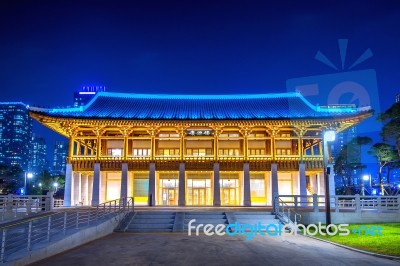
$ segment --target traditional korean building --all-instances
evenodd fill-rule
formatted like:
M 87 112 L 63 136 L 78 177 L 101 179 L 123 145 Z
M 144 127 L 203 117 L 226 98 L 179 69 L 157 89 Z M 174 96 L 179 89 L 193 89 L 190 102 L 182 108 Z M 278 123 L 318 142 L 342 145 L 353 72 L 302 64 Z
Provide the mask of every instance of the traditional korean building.
M 65 206 L 80 204 L 89 205 L 127 196 L 134 197 L 136 205 L 169 206 L 243 206 L 271 204 L 272 197 L 275 193 L 304 195 L 313 193 L 324 194 L 324 154 L 329 152 L 324 146 L 323 134 L 327 130 L 342 131 L 373 115 L 370 108 L 331 108 L 314 106 L 298 93 L 257 94 L 253 95 L 156 95 L 100 92 L 89 102 L 81 107 L 54 109 L 29 108 L 31 116 L 53 130 L 69 138 L 69 152 L 66 170 Z

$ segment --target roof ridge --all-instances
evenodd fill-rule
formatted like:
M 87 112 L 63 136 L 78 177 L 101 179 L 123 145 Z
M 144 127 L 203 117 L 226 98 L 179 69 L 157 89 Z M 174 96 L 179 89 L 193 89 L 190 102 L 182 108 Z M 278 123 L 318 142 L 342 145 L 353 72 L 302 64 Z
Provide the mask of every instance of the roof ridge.
M 214 94 L 216 95 L 210 94 L 156 94 L 134 93 L 130 93 L 108 92 L 98 92 L 94 98 L 102 96 L 115 97 L 138 98 L 161 99 L 191 99 L 189 100 L 198 99 L 246 99 L 269 98 L 278 98 L 285 97 L 283 98 L 294 97 L 299 97 L 302 95 L 298 92 L 284 92 L 256 94 Z

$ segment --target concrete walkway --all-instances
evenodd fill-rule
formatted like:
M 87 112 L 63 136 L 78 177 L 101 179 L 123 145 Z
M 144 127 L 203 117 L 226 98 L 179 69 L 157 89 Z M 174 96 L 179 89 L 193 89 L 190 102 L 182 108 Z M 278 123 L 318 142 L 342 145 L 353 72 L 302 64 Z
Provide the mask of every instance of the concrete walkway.
M 363 254 L 333 245 L 301 236 L 270 237 L 266 236 L 257 236 L 247 242 L 243 236 L 214 236 L 196 235 L 189 236 L 185 233 L 145 233 L 141 234 L 119 233 L 114 233 L 108 236 L 67 252 L 55 256 L 39 262 L 33 265 L 55 265 L 59 266 L 66 265 L 93 265 L 97 266 L 108 265 L 297 265 L 332 265 L 336 266 L 343 265 L 395 265 L 399 266 L 400 262 L 375 257 Z

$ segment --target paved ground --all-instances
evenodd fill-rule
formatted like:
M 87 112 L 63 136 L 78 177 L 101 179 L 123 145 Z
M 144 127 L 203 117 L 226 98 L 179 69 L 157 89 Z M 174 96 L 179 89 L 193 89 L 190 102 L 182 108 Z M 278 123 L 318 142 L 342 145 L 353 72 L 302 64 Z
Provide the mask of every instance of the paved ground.
M 364 265 L 395 265 L 399 266 L 400 262 L 374 257 L 301 236 L 272 237 L 264 236 L 258 236 L 247 242 L 243 236 L 189 236 L 185 233 L 176 234 L 172 233 L 145 233 L 141 234 L 116 233 L 67 252 L 55 256 L 32 265 L 55 265 L 59 266 L 68 265 L 93 265 L 97 266 L 108 265 L 294 265 L 298 266 L 305 265 Z

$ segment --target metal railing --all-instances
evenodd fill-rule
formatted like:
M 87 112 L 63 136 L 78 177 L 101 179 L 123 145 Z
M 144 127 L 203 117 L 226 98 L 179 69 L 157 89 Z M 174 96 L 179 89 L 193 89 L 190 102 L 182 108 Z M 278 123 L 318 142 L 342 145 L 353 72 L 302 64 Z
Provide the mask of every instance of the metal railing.
M 52 241 L 62 238 L 77 231 L 97 224 L 108 219 L 116 216 L 122 212 L 126 213 L 133 210 L 134 203 L 133 198 L 129 197 L 106 202 L 94 207 L 82 207 L 70 209 L 52 214 L 5 226 L 0 227 L 1 240 L 0 259 L 0 263 L 24 256 L 26 253 L 44 246 Z
M 400 195 L 394 196 L 362 196 L 358 195 L 335 195 L 330 197 L 331 210 L 337 212 L 349 212 L 374 211 L 381 212 L 385 211 L 388 212 L 400 212 Z M 318 212 L 325 207 L 325 196 L 313 194 L 314 195 L 279 195 L 275 196 L 274 201 L 280 203 L 273 207 L 278 209 L 281 202 L 288 206 L 292 207 L 296 211 L 301 210 L 311 210 L 315 212 Z
M 293 207 L 290 206 L 283 201 L 278 196 L 273 200 L 275 200 L 274 205 L 275 213 L 282 222 L 286 224 L 288 223 L 295 224 L 301 220 L 301 215 L 295 211 Z

